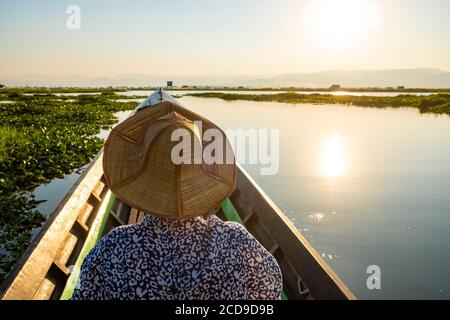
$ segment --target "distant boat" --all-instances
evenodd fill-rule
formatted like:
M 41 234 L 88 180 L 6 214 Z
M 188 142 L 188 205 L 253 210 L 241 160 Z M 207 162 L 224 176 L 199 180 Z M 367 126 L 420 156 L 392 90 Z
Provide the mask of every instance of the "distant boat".
M 100 151 L 46 222 L 20 261 L 4 282 L 2 286 L 2 299 L 67 299 L 71 297 L 78 278 L 80 267 L 86 255 L 101 237 L 115 227 L 139 222 L 145 214 L 121 202 L 109 189 L 105 183 L 102 165 L 103 151 Z M 238 164 L 237 177 L 237 187 L 233 194 L 223 202 L 217 215 L 222 219 L 236 221 L 244 224 L 247 229 L 278 261 L 283 275 L 283 299 L 356 299 L 353 294 L 284 214 L 242 168 Z M 203 118 L 186 108 L 161 89 L 151 95 L 138 106 L 135 111 L 145 107 L 159 108 L 163 114 L 174 111 L 193 121 Z

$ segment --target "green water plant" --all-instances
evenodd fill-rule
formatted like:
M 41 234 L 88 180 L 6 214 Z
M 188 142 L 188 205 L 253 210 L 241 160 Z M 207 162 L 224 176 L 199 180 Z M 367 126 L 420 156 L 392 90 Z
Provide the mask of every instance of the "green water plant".
M 427 95 L 416 95 L 380 96 L 364 96 L 342 95 L 320 94 L 300 94 L 293 92 L 270 94 L 241 94 L 213 92 L 206 92 L 204 93 L 191 93 L 185 95 L 190 96 L 204 98 L 218 98 L 227 101 L 234 101 L 239 100 L 248 101 L 271 102 L 276 102 L 296 104 L 340 104 L 363 107 L 386 108 L 396 108 L 409 107 L 418 109 L 421 113 L 450 114 L 450 93 L 443 93 Z
M 113 93 L 74 96 L 62 98 L 51 93 L 27 95 L 10 92 L 8 97 L 13 103 L 0 104 L 0 280 L 1 282 L 26 249 L 32 238 L 33 230 L 40 227 L 45 220 L 45 215 L 37 210 L 37 206 L 41 201 L 34 198 L 32 192 L 39 185 L 48 183 L 55 178 L 63 178 L 65 175 L 81 169 L 87 164 L 103 145 L 103 141 L 97 135 L 101 129 L 107 129 L 117 122 L 114 112 L 134 109 L 136 103 L 117 102 Z

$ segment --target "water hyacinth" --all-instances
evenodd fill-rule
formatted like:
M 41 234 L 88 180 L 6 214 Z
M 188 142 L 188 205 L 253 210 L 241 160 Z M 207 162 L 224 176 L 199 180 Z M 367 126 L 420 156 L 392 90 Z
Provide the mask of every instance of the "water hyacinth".
M 47 92 L 31 95 L 25 95 L 20 92 L 10 92 L 6 94 L 0 93 L 13 103 L 0 104 L 0 264 L 0 283 L 11 269 L 27 248 L 32 238 L 33 229 L 41 226 L 45 220 L 45 216 L 35 208 L 41 202 L 33 198 L 32 192 L 38 185 L 48 183 L 55 178 L 60 178 L 85 166 L 102 147 L 103 141 L 96 136 L 101 130 L 111 127 L 117 120 L 114 115 L 115 112 L 129 110 L 135 108 L 135 103 L 115 102 L 116 95 L 109 92 L 101 95 L 83 95 L 72 97 L 57 96 Z
M 401 108 L 406 107 L 417 108 L 421 113 L 450 114 L 450 94 L 446 93 L 432 94 L 427 96 L 413 95 L 401 95 L 389 97 L 387 96 L 361 96 L 343 95 L 321 94 L 301 94 L 293 92 L 268 94 L 242 94 L 214 92 L 208 92 L 204 93 L 191 93 L 185 95 L 202 98 L 219 98 L 228 101 L 234 101 L 238 100 L 247 101 L 260 101 L 299 104 L 303 103 L 308 104 L 338 104 L 351 105 L 363 107 L 384 108 Z

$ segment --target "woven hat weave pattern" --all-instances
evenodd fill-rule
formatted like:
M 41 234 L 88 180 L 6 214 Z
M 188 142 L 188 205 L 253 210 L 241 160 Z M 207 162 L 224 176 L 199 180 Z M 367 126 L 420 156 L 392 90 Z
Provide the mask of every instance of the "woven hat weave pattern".
M 222 201 L 232 193 L 235 187 L 236 169 L 234 158 L 232 163 L 226 162 L 226 158 L 220 163 L 206 164 L 201 154 L 193 145 L 199 143 L 202 151 L 211 141 L 202 141 L 203 132 L 197 132 L 194 123 L 182 115 L 174 111 L 170 111 L 167 105 L 162 104 L 141 110 L 114 128 L 105 143 L 103 162 L 104 172 L 107 185 L 123 202 L 141 211 L 161 217 L 176 219 L 184 219 L 204 215 L 218 207 Z M 183 129 L 189 133 L 192 149 L 186 155 L 182 154 L 183 163 L 179 164 L 174 163 L 172 152 L 179 141 L 172 141 L 172 133 L 178 129 Z M 224 133 L 217 127 L 224 134 L 223 145 L 224 150 L 232 150 Z M 201 130 L 205 130 L 214 126 L 210 122 Z

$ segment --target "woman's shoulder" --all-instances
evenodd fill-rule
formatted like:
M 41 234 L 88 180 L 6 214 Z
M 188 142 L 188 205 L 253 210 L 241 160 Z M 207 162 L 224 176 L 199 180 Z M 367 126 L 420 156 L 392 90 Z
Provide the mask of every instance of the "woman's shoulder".
M 237 243 L 239 248 L 243 251 L 251 253 L 251 255 L 255 255 L 259 256 L 258 261 L 262 259 L 271 264 L 278 266 L 276 261 L 273 256 L 243 225 L 237 222 L 227 221 L 221 221 L 222 229 L 223 234 L 228 234 L 229 237 L 237 238 Z
M 215 215 L 212 215 L 208 216 L 207 220 L 212 227 L 212 228 L 217 229 L 222 233 L 224 232 L 229 234 L 233 234 L 239 236 L 244 236 L 248 233 L 244 226 L 236 222 L 230 221 L 225 221 L 219 218 L 219 217 Z
M 139 233 L 139 228 L 137 228 L 138 224 L 135 224 L 131 225 L 126 225 L 115 227 L 102 237 L 98 244 L 98 245 L 103 247 L 107 247 L 111 245 L 118 246 L 116 245 L 120 243 L 120 240 L 132 238 L 135 235 Z
M 231 221 L 224 221 L 217 217 L 216 216 L 215 227 L 219 231 L 218 233 L 229 238 L 237 238 L 239 241 L 239 246 L 244 247 L 248 247 L 249 245 L 258 247 L 259 248 L 264 249 L 257 239 L 253 237 L 243 225 L 237 222 Z

